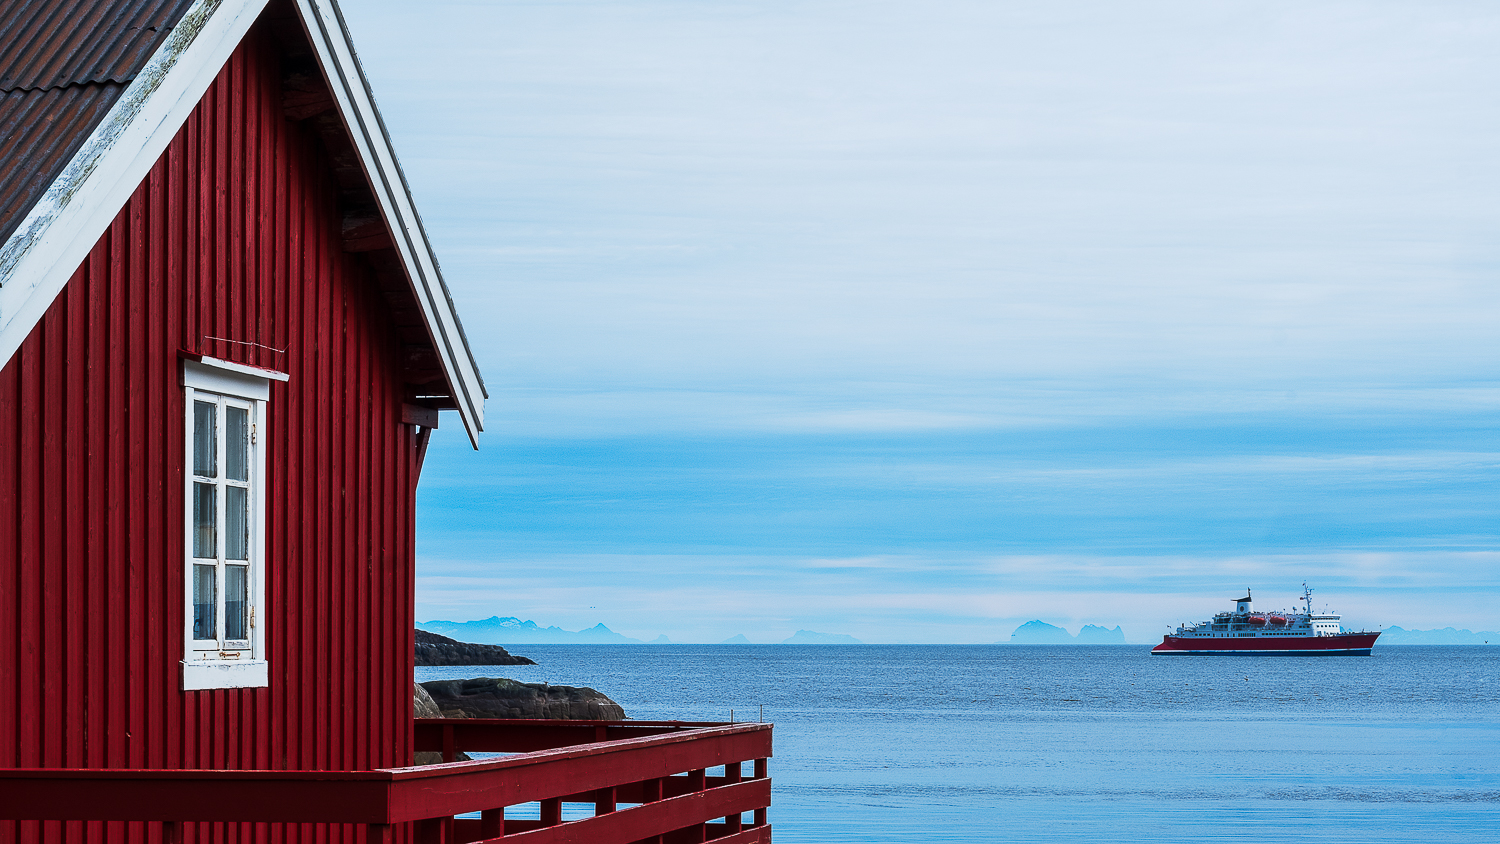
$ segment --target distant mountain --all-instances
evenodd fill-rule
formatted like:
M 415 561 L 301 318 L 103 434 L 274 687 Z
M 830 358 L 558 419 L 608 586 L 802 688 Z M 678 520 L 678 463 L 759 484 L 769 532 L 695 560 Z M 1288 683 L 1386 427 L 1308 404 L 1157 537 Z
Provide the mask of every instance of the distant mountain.
M 718 644 L 735 645 L 752 644 L 744 634 L 736 634 L 736 635 L 722 641 Z
M 624 636 L 611 630 L 601 623 L 581 631 L 567 631 L 555 626 L 542 627 L 529 620 L 523 621 L 517 618 L 493 616 L 487 619 L 461 622 L 438 620 L 417 623 L 418 628 L 467 642 L 487 644 L 644 644 L 642 640 Z M 655 642 L 660 644 L 665 637 L 659 637 Z
M 1500 644 L 1500 633 L 1489 631 L 1472 632 L 1466 629 L 1459 630 L 1449 627 L 1438 630 L 1405 630 L 1397 626 L 1391 626 L 1383 631 L 1376 644 L 1381 645 L 1457 645 Z
M 672 641 L 664 634 L 660 634 L 657 638 L 650 641 L 649 644 L 672 644 Z
M 1085 625 L 1076 638 L 1065 629 L 1037 620 L 1033 620 L 1018 627 L 1011 636 L 1009 643 L 1014 644 L 1126 644 L 1123 629 L 1119 625 L 1112 629 L 1094 625 Z
M 1089 624 L 1083 627 L 1075 639 L 1078 644 L 1127 644 L 1122 628 L 1118 625 L 1113 629 Z
M 1065 629 L 1037 620 L 1033 620 L 1022 625 L 1013 632 L 1010 639 L 1010 643 L 1019 644 L 1071 644 L 1075 643 L 1074 637 Z
M 801 645 L 864 644 L 860 639 L 844 634 L 828 634 L 805 630 L 799 630 L 792 636 L 782 642 L 782 644 Z

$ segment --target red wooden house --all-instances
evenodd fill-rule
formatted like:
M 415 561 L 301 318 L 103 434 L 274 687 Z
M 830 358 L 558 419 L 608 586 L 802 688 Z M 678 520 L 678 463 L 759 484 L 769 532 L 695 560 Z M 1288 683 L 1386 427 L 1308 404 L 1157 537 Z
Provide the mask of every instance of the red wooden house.
M 336 5 L 328 0 L 10 0 L 0 8 L 0 841 L 248 841 L 768 841 L 770 726 L 643 722 L 417 721 L 412 718 L 414 495 L 426 442 L 441 410 L 454 410 L 475 444 L 483 422 L 483 384 Z M 411 767 L 415 750 L 510 753 L 477 761 Z M 537 818 L 507 818 L 504 809 L 532 803 Z

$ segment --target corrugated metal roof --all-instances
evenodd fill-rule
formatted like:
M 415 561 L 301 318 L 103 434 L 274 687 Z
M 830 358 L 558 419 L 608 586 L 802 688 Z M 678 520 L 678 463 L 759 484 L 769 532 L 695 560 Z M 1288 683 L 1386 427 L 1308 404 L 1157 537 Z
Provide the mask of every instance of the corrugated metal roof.
M 193 0 L 7 0 L 0 4 L 0 243 L 9 237 L 169 33 Z
M 32 89 L 105 82 L 122 83 L 131 81 L 189 6 L 193 0 L 6 0 L 0 13 L 0 90 Z
M 106 83 L 60 88 L 0 93 L 0 242 L 8 237 L 42 195 L 124 90 L 125 85 Z

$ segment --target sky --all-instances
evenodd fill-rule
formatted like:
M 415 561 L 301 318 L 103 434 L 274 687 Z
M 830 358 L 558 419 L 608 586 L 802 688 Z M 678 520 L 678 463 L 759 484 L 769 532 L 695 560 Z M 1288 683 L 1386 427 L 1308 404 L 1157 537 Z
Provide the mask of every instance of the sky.
M 516 616 L 573 630 L 599 623 L 641 639 L 778 641 L 801 629 L 850 634 L 869 642 L 995 643 L 1032 618 L 1067 627 L 1120 625 L 1138 643 L 1223 609 L 1249 586 L 1264 608 L 1288 607 L 1304 581 L 1351 626 L 1500 628 L 1500 50 L 1500 8 L 1489 2 L 970 1 L 548 2 L 345 0 L 348 23 L 489 388 L 485 432 L 475 453 L 452 414 L 435 435 L 419 489 L 417 619 Z

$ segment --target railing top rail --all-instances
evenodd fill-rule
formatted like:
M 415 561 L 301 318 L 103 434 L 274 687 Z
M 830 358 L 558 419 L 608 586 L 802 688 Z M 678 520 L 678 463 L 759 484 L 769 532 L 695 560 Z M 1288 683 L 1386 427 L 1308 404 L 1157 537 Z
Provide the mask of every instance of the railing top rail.
M 461 771 L 488 771 L 501 768 L 515 768 L 574 757 L 598 756 L 602 753 L 620 753 L 654 745 L 667 745 L 741 733 L 753 733 L 771 730 L 771 724 L 751 723 L 702 727 L 679 732 L 604 741 L 514 754 L 496 759 L 476 759 L 469 762 L 448 762 L 404 768 L 379 768 L 372 771 L 268 771 L 257 769 L 159 768 L 0 768 L 0 780 L 209 780 L 232 781 L 249 780 L 268 781 L 285 780 L 308 781 L 338 781 L 342 783 L 382 783 L 426 777 L 446 777 Z M 455 718 L 454 725 L 482 726 L 486 721 L 475 718 Z M 554 721 L 576 727 L 579 721 Z M 620 721 L 597 721 L 619 727 Z M 650 724 L 640 721 L 628 721 L 623 724 Z M 672 724 L 687 724 L 687 721 L 672 721 Z M 522 721 L 533 725 L 539 721 Z
M 377 773 L 390 774 L 393 781 L 448 776 L 458 773 L 520 767 L 564 760 L 571 758 L 594 757 L 616 753 L 626 753 L 642 748 L 700 741 L 708 738 L 771 731 L 772 726 L 769 722 L 708 727 L 637 737 L 614 739 L 517 754 L 500 758 L 453 762 L 382 770 Z M 470 724 L 483 723 L 468 719 L 457 719 L 456 724 Z M 613 724 L 621 722 L 603 722 Z
M 457 726 L 467 725 L 503 723 L 508 725 L 544 727 L 593 727 L 600 726 L 626 728 L 634 727 L 698 729 L 726 726 L 772 726 L 770 722 L 744 721 L 729 722 L 725 721 L 641 720 L 518 719 L 436 718 L 415 719 L 418 724 L 452 725 Z
M 231 782 L 247 781 L 276 782 L 363 782 L 388 783 L 392 781 L 391 770 L 344 771 L 237 769 L 162 769 L 140 768 L 0 768 L 0 780 L 139 780 Z
M 535 721 L 505 719 L 507 723 L 539 725 L 546 724 L 568 725 L 651 726 L 705 724 L 678 732 L 608 740 L 516 754 L 500 758 L 359 771 L 230 769 L 72 768 L 0 768 L 0 779 L 100 779 L 163 780 L 391 782 L 428 776 L 448 776 L 458 772 L 521 767 L 539 762 L 628 751 L 642 747 L 700 740 L 710 737 L 772 730 L 771 723 L 723 724 L 704 722 Z M 490 719 L 441 719 L 456 725 L 483 726 Z M 438 724 L 440 719 L 423 719 Z

